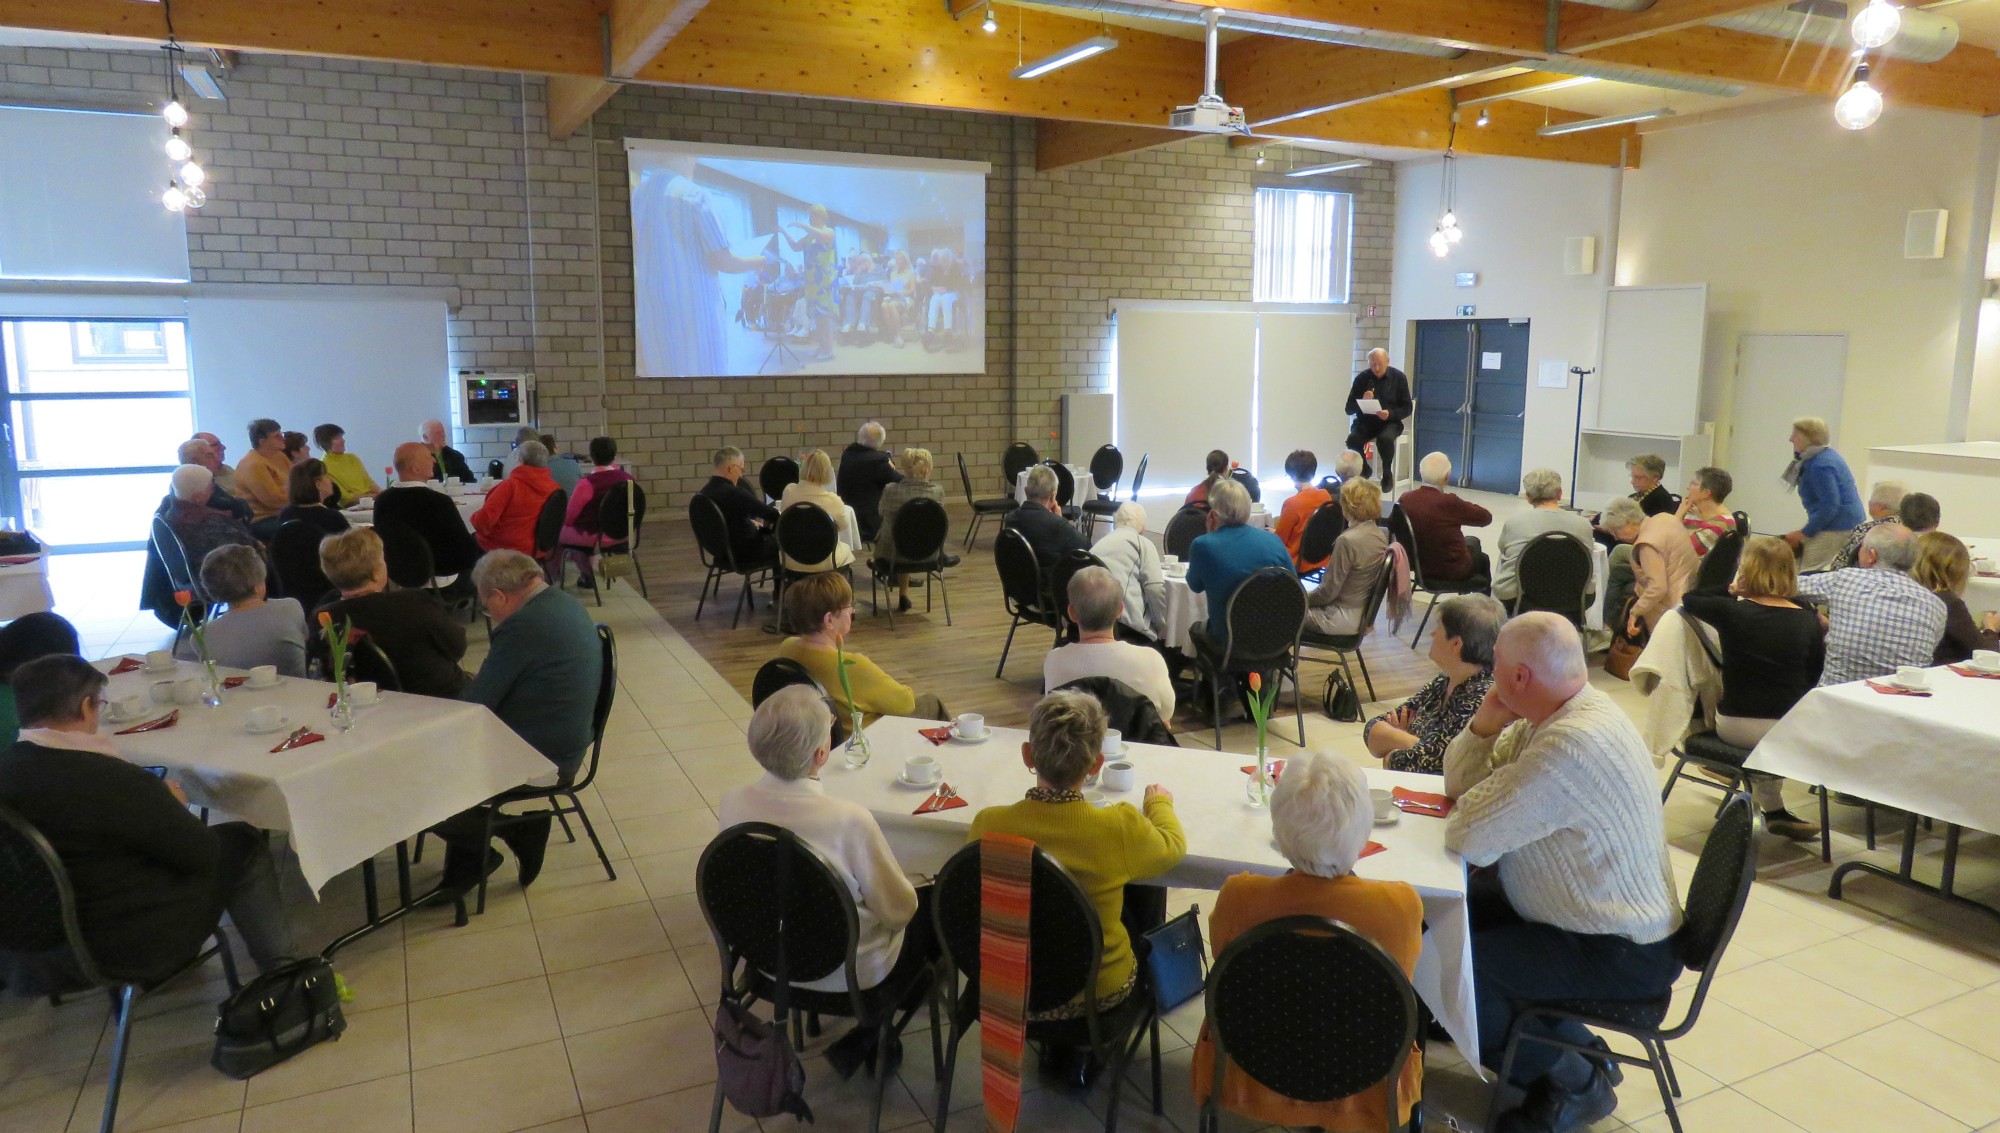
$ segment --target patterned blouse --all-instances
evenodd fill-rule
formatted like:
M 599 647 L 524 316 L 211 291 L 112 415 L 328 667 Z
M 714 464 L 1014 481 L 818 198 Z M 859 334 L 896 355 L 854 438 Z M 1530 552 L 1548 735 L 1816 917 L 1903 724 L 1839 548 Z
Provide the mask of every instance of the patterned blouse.
M 1419 738 L 1415 746 L 1390 754 L 1385 765 L 1388 770 L 1442 775 L 1444 750 L 1467 725 L 1475 714 L 1493 683 L 1491 672 L 1482 672 L 1467 679 L 1448 697 L 1449 677 L 1442 673 L 1404 703 L 1414 714 L 1413 724 L 1408 730 Z M 1364 730 L 1364 742 L 1369 729 L 1386 719 L 1385 713 L 1370 720 Z
M 1705 519 L 1691 510 L 1681 521 L 1688 531 L 1697 556 L 1705 556 L 1723 536 L 1735 531 L 1736 521 L 1732 514 L 1724 512 L 1712 520 Z

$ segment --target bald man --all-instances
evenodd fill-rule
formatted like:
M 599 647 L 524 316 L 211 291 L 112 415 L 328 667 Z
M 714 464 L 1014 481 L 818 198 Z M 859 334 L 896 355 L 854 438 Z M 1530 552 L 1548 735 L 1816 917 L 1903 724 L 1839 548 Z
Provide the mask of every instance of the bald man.
M 1347 449 L 1364 453 L 1366 444 L 1373 442 L 1382 486 L 1385 492 L 1393 490 L 1395 441 L 1403 433 L 1403 423 L 1413 412 L 1413 402 L 1408 377 L 1390 364 L 1387 350 L 1376 348 L 1368 354 L 1368 367 L 1354 377 L 1344 410 L 1352 419 L 1351 430 L 1346 442 Z M 1357 402 L 1362 399 L 1374 399 L 1381 406 L 1374 412 L 1364 412 Z
M 1672 941 L 1683 917 L 1667 855 L 1655 768 L 1630 718 L 1604 693 L 1592 687 L 1576 627 L 1557 614 L 1541 612 L 1516 616 L 1503 627 L 1495 647 L 1494 684 L 1469 724 L 1444 752 L 1446 793 L 1458 800 L 1446 827 L 1446 844 L 1477 870 L 1468 889 L 1481 1061 L 1497 1070 L 1519 1002 L 1554 1000 L 1656 1001 L 1661 1014 L 1681 967 Z M 1527 1091 L 1522 1104 L 1501 1114 L 1495 1133 L 1554 1133 L 1587 1127 L 1616 1109 L 1614 1064 L 1536 1042 L 1521 1043 L 1510 1071 L 1511 1083 Z M 1599 1041 L 1582 1025 L 1534 1018 L 1524 1024 L 1523 1032 L 1588 1047 Z
M 423 441 L 401 443 L 395 451 L 395 482 L 378 496 L 373 519 L 380 528 L 399 524 L 422 538 L 431 550 L 434 570 L 440 585 L 451 585 L 455 576 L 470 569 L 482 553 L 451 498 L 433 486 L 431 478 L 438 465 L 432 451 Z

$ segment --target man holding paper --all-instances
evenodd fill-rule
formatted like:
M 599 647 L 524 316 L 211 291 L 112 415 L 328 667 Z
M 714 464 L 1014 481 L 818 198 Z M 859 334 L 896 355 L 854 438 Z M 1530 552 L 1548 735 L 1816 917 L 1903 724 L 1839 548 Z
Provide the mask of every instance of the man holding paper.
M 1352 451 L 1365 452 L 1366 443 L 1374 442 L 1381 481 L 1385 492 L 1393 489 L 1393 464 L 1396 438 L 1403 432 L 1403 423 L 1414 410 L 1407 375 L 1390 365 L 1387 351 L 1378 347 L 1368 354 L 1368 368 L 1355 375 L 1345 407 L 1353 422 L 1346 444 Z

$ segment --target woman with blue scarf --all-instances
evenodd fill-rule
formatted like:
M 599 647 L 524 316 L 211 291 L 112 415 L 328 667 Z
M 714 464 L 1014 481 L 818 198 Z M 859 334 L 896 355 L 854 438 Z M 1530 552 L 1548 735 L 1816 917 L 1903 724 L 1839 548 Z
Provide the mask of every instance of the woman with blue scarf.
M 1819 417 L 1806 417 L 1794 421 L 1790 438 L 1795 457 L 1783 474 L 1783 480 L 1797 492 L 1807 515 L 1803 527 L 1783 536 L 1798 556 L 1798 570 L 1803 573 L 1828 569 L 1854 528 L 1867 519 L 1854 478 L 1843 457 L 1829 447 L 1830 436 L 1827 423 Z

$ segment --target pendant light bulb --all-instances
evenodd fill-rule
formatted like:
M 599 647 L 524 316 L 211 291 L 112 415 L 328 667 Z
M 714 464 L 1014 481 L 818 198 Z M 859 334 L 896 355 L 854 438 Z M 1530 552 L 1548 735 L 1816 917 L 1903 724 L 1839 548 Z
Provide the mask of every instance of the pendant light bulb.
M 186 108 L 177 100 L 170 100 L 162 109 L 161 114 L 169 126 L 177 129 L 186 125 L 190 117 Z
M 1901 20 L 1900 9 L 1886 0 L 1871 0 L 1851 19 L 1850 30 L 1854 43 L 1859 47 L 1870 50 L 1879 48 L 1890 42 L 1899 33 Z
M 1475 126 L 1484 127 L 1490 125 L 1490 115 L 1483 106 L 1480 111 L 1479 115 L 1475 121 Z
M 1434 232 L 1429 241 L 1429 245 L 1435 256 L 1442 258 L 1447 255 L 1450 249 L 1450 241 L 1441 228 Z
M 183 211 L 187 206 L 187 196 L 177 183 L 169 186 L 163 193 L 161 197 L 162 204 L 171 212 L 178 213 Z
M 1463 238 L 1463 230 L 1454 223 L 1443 230 L 1447 239 L 1450 244 L 1458 244 Z
M 208 201 L 205 191 L 198 187 L 190 186 L 184 190 L 185 206 L 190 209 L 199 209 Z
M 1861 130 L 1873 125 L 1880 117 L 1884 104 L 1882 96 L 1868 81 L 1868 65 L 1862 64 L 1856 68 L 1853 84 L 1835 101 L 1834 116 L 1838 125 L 1848 130 Z
M 1455 229 L 1457 226 L 1457 220 L 1453 211 L 1447 210 L 1441 219 L 1440 223 L 1440 227 L 1446 230 Z
M 202 185 L 205 181 L 205 172 L 196 162 L 188 161 L 179 168 L 179 180 L 190 188 Z
M 176 131 L 169 139 L 165 147 L 166 154 L 170 161 L 177 162 L 186 162 L 192 155 L 191 147 Z
M 1266 156 L 1263 150 L 1259 150 L 1255 159 L 1255 165 L 1262 168 L 1266 163 Z
M 985 11 L 985 16 L 981 26 L 983 31 L 990 34 L 997 32 L 999 28 L 998 22 L 993 12 L 992 6 L 988 4 Z

